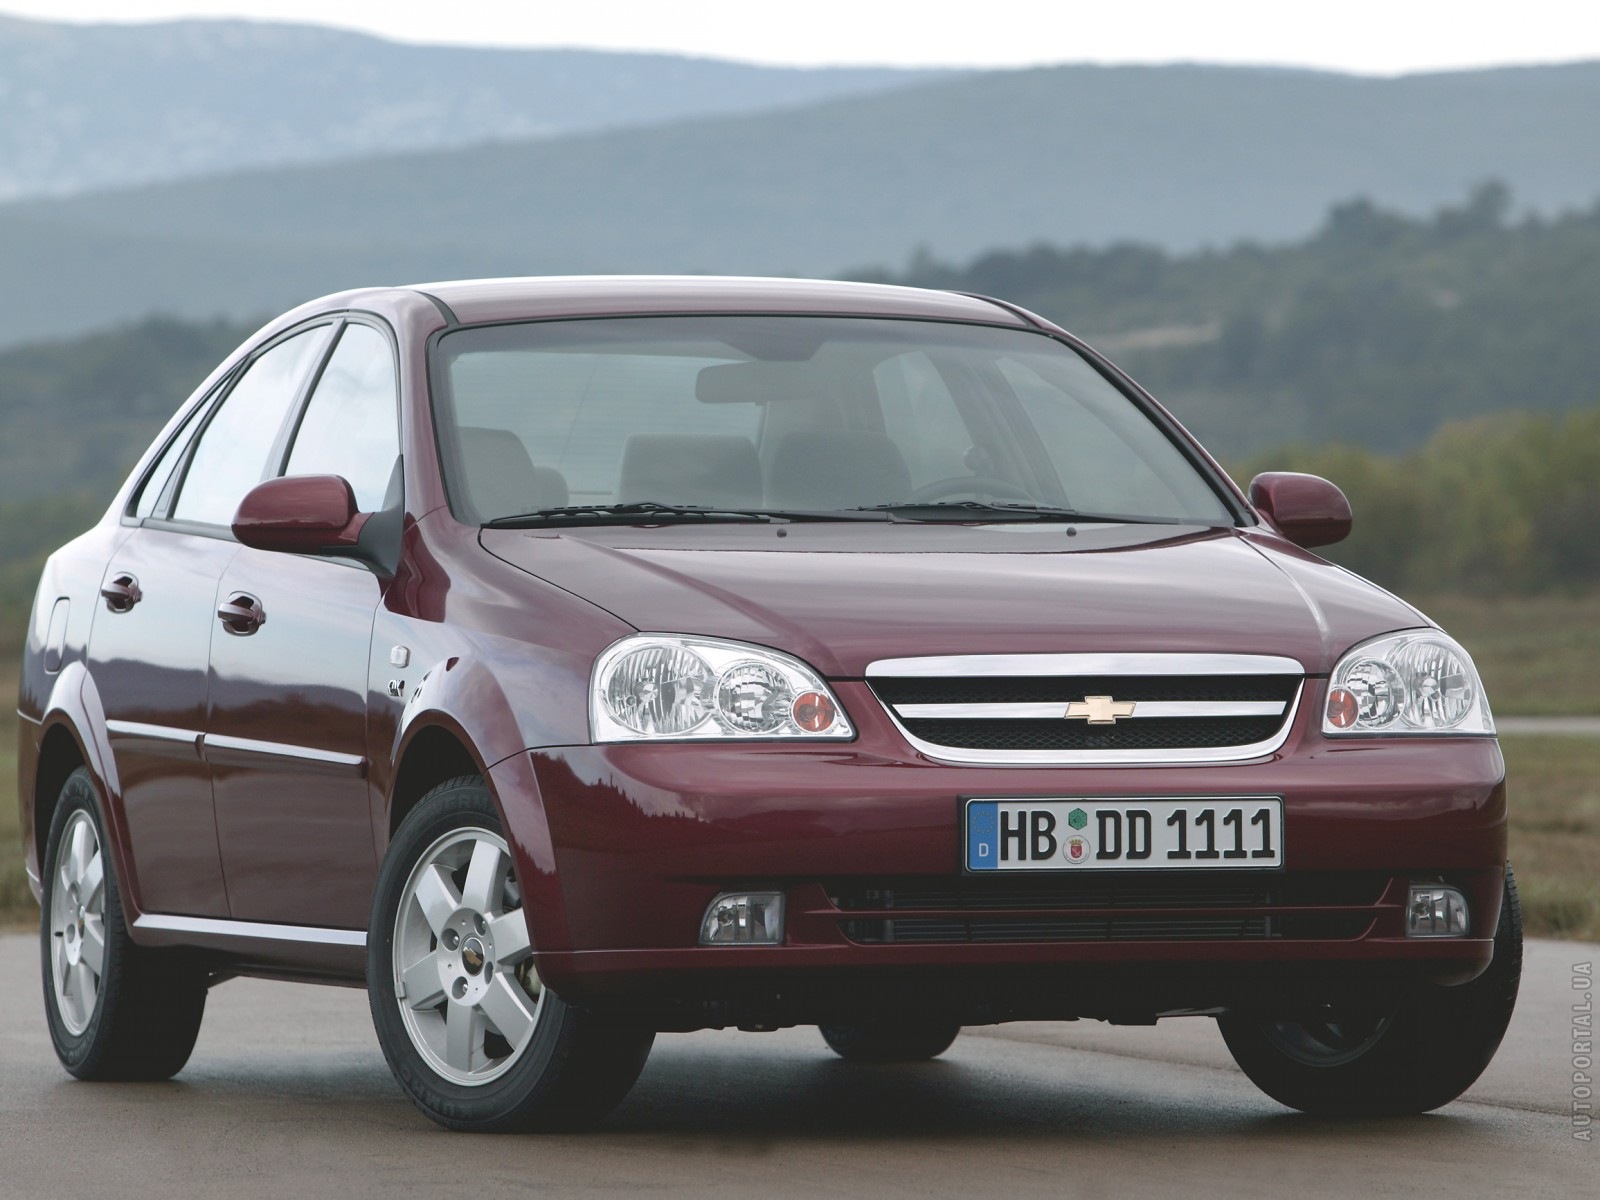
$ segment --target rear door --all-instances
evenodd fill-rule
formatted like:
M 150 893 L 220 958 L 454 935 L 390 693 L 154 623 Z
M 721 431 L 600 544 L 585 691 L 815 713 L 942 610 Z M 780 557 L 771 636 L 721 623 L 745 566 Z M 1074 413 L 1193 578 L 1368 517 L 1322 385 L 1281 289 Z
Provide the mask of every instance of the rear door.
M 345 929 L 365 929 L 377 866 L 367 774 L 368 665 L 373 622 L 386 582 L 363 564 L 241 547 L 222 577 L 218 602 L 260 617 L 220 625 L 211 642 L 211 678 L 205 740 L 231 912 L 235 919 Z M 369 324 L 345 324 L 285 451 L 283 474 L 337 474 L 350 481 L 361 511 L 375 511 L 399 501 L 398 420 L 394 347 L 387 333 Z
M 299 391 L 329 332 L 325 327 L 275 342 L 238 372 L 220 406 L 203 407 L 167 448 L 143 483 L 129 519 L 138 523 L 109 561 L 88 649 L 89 669 L 102 704 L 133 857 L 136 894 L 143 909 L 156 913 L 220 917 L 228 915 L 209 773 L 200 748 L 207 705 L 209 651 L 215 628 L 219 580 L 239 548 L 226 528 L 239 499 L 267 467 Z

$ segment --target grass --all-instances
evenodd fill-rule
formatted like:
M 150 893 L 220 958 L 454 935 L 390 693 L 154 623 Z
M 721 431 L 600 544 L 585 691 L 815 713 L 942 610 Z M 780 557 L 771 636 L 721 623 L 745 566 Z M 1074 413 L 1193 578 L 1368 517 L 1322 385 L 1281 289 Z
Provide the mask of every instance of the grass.
M 1458 596 L 1435 597 L 1418 605 L 1469 650 L 1480 672 L 1496 715 L 1600 715 L 1600 590 L 1587 594 L 1488 599 Z
M 1516 871 L 1527 933 L 1534 935 L 1600 942 L 1600 802 L 1600 737 L 1507 736 L 1501 739 L 1507 765 L 1511 819 L 1510 857 Z
M 1528 935 L 1600 941 L 1600 774 L 1600 738 L 1519 736 L 1501 738 L 1508 769 L 1511 813 L 1510 855 L 1516 869 Z M 5 701 L 0 723 L 0 929 L 36 928 L 37 911 L 23 868 L 19 815 L 15 799 L 16 771 L 14 681 L 0 676 Z

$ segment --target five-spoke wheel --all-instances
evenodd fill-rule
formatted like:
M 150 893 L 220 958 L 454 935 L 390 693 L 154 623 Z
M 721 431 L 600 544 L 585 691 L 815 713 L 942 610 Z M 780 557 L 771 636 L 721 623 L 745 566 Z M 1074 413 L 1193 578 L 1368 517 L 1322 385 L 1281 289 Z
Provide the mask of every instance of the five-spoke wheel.
M 51 981 L 61 1022 L 73 1036 L 84 1035 L 94 1017 L 105 967 L 105 860 L 91 813 L 80 808 L 70 813 L 58 844 L 53 884 L 47 916 Z
M 396 1001 L 408 1034 L 420 1054 L 440 1076 L 467 1087 L 487 1083 L 505 1074 L 528 1047 L 541 1014 L 544 993 L 532 965 L 528 932 L 506 842 L 496 832 L 468 826 L 446 833 L 424 852 L 404 887 L 395 929 Z
M 41 960 L 45 1006 L 54 1048 L 67 1071 L 82 1079 L 166 1079 L 182 1068 L 193 1049 L 204 1011 L 208 980 L 202 960 L 191 951 L 155 949 L 136 945 L 127 934 L 112 848 L 104 835 L 96 786 L 87 769 L 79 768 L 62 785 L 46 845 L 42 885 Z
M 546 990 L 535 970 L 525 899 L 492 797 L 479 777 L 464 777 L 444 783 L 423 798 L 397 829 L 379 876 L 370 926 L 367 979 L 375 1027 L 392 1072 L 419 1108 L 445 1127 L 481 1132 L 580 1126 L 597 1120 L 620 1101 L 641 1071 L 655 1035 L 649 1031 L 613 1026 Z

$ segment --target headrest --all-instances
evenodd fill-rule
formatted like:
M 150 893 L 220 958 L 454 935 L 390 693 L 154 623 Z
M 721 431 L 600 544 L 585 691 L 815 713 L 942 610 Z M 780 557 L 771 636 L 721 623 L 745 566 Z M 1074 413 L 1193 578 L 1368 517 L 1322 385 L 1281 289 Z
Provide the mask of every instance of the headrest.
M 761 470 L 755 446 L 747 437 L 728 435 L 635 434 L 625 442 L 616 499 L 622 503 L 653 501 L 668 504 L 686 504 L 743 509 L 757 507 L 761 504 Z
M 569 500 L 568 486 L 563 475 L 553 468 L 535 466 L 524 443 L 509 430 L 462 426 L 457 431 L 469 504 L 479 518 L 484 519 L 564 506 Z
M 773 461 L 766 500 L 771 508 L 830 509 L 897 502 L 908 498 L 911 478 L 902 453 L 889 436 L 878 432 L 833 430 L 793 432 L 784 438 Z

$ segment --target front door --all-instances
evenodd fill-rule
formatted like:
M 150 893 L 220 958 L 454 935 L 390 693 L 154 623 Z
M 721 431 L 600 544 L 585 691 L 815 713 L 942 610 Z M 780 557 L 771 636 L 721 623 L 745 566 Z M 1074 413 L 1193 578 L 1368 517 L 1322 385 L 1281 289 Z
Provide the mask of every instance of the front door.
M 367 773 L 368 665 L 374 619 L 386 582 L 364 564 L 242 548 L 221 581 L 218 609 L 227 610 L 211 640 L 211 680 L 205 736 L 231 914 L 241 920 L 348 929 L 366 928 L 377 865 Z M 391 339 L 374 326 L 353 321 L 343 326 L 285 450 L 284 475 L 335 474 L 349 481 L 361 511 L 371 512 L 401 503 L 395 353 Z
M 380 580 L 363 566 L 243 548 L 223 576 L 218 602 L 260 615 L 258 620 L 217 621 L 211 644 L 211 682 L 205 741 L 231 912 L 234 919 L 349 929 L 365 928 L 376 869 L 367 778 L 366 716 L 369 648 L 375 612 L 381 597 Z

